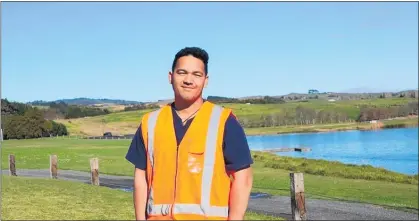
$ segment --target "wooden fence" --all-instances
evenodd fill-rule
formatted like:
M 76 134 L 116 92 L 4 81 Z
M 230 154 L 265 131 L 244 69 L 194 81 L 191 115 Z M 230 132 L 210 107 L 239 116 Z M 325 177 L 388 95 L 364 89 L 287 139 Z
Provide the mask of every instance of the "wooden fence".
M 98 158 L 92 158 L 90 159 L 91 177 L 91 184 L 99 186 L 100 185 L 99 178 L 99 162 Z M 53 179 L 58 179 L 58 159 L 57 155 L 50 155 L 50 177 Z M 13 154 L 9 154 L 9 175 L 12 176 L 17 176 L 15 155 Z
M 291 202 L 291 206 L 292 220 L 307 220 L 307 213 L 305 204 L 304 187 L 304 182 L 303 173 L 290 173 L 290 182 Z M 91 184 L 99 187 L 100 184 L 99 177 L 99 158 L 90 158 Z M 58 179 L 58 159 L 57 155 L 50 155 L 50 177 L 53 179 Z M 16 169 L 16 160 L 14 154 L 9 154 L 9 176 L 17 176 Z

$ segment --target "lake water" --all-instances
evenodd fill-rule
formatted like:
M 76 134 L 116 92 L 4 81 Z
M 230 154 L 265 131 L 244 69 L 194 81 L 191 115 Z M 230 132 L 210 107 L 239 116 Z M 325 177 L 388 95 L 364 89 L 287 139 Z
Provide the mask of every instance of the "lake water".
M 281 152 L 276 154 L 281 156 L 302 157 L 313 159 L 320 159 L 338 161 L 344 163 L 359 164 L 368 164 L 377 167 L 382 167 L 394 171 L 406 174 L 418 174 L 418 127 L 413 128 L 389 129 L 371 131 L 347 131 L 320 133 L 291 134 L 277 135 L 249 136 L 248 140 L 251 150 L 259 150 L 286 147 L 307 147 L 312 149 L 308 152 Z

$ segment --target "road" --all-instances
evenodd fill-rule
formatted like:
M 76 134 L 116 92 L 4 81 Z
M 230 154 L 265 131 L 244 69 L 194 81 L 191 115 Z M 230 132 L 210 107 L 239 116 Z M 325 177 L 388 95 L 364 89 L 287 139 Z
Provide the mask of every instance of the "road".
M 397 210 L 389 209 L 374 205 L 359 203 L 327 200 L 311 199 L 306 199 L 307 217 L 310 220 L 418 220 L 418 214 L 405 212 Z M 291 219 L 290 198 L 285 196 L 258 196 L 252 194 L 248 207 L 249 211 L 259 212 Z M 117 176 L 100 174 L 100 185 L 103 186 L 129 191 L 132 189 L 133 178 L 129 176 Z M 57 179 L 82 182 L 90 185 L 90 173 L 77 171 L 59 170 Z M 29 169 L 20 169 L 16 171 L 18 176 L 43 178 L 47 178 L 51 175 L 48 170 Z M 9 170 L 2 170 L 2 174 L 9 174 Z

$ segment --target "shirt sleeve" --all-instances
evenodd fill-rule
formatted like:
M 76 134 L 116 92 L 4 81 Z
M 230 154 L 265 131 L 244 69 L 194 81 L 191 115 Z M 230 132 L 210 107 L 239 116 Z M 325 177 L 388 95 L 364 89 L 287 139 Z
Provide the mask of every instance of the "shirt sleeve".
M 230 113 L 230 115 L 226 122 L 224 134 L 224 141 L 223 145 L 224 159 L 226 166 L 226 170 L 230 172 L 231 171 L 238 171 L 250 167 L 251 164 L 253 164 L 253 161 L 250 150 L 244 130 L 234 115 Z
M 141 124 L 140 126 L 137 130 L 137 131 L 132 140 L 130 146 L 126 155 L 125 158 L 137 168 L 142 170 L 146 170 L 147 161 L 146 160 L 146 152 L 141 130 Z

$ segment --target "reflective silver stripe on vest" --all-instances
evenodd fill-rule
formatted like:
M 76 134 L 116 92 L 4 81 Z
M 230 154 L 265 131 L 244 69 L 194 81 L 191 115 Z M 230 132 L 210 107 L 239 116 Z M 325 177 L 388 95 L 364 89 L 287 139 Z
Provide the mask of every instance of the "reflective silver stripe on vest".
M 154 138 L 155 127 L 157 122 L 157 118 L 161 110 L 162 109 L 159 109 L 150 113 L 148 120 L 148 136 L 148 149 L 151 165 L 153 168 L 154 166 Z
M 201 206 L 203 210 L 204 214 L 209 214 L 211 210 L 210 201 L 212 182 L 215 160 L 215 155 L 216 151 L 218 134 L 220 121 L 220 117 L 223 109 L 219 106 L 215 105 L 212 111 L 210 119 L 207 133 L 205 153 L 204 160 L 204 165 L 202 177 L 201 190 Z
M 148 141 L 147 150 L 148 150 L 151 167 L 151 171 L 155 170 L 154 169 L 154 138 L 155 138 L 154 134 L 158 116 L 161 110 L 162 109 L 157 109 L 159 110 L 154 111 L 149 115 L 148 122 L 148 128 L 147 133 Z M 152 212 L 152 208 L 154 203 L 153 190 L 153 189 L 152 185 L 148 194 L 147 209 L 148 213 Z
M 228 217 L 228 207 L 210 206 L 208 210 L 204 212 L 200 204 L 174 204 L 174 206 L 173 210 L 174 214 L 192 214 L 206 216 L 227 217 Z M 168 215 L 170 210 L 171 210 L 172 206 L 171 204 L 158 204 L 152 206 L 152 213 L 149 213 L 149 215 Z
M 158 204 L 156 205 L 151 205 L 150 212 L 147 213 L 150 215 L 168 215 L 170 212 L 172 205 L 170 204 Z
M 176 214 L 193 214 L 205 216 L 209 216 L 228 217 L 228 207 L 211 206 L 210 203 L 212 180 L 216 154 L 218 131 L 220 123 L 220 119 L 222 112 L 222 107 L 215 105 L 211 113 L 207 134 L 202 178 L 201 193 L 201 204 L 174 204 L 173 213 Z M 171 204 L 160 204 L 154 205 L 153 194 L 153 189 L 151 186 L 147 206 L 147 213 L 150 215 L 168 215 L 172 206 Z M 154 131 L 159 111 L 151 113 L 148 122 L 148 149 L 150 156 L 151 165 L 154 166 L 153 158 L 154 149 L 153 151 L 154 139 Z

